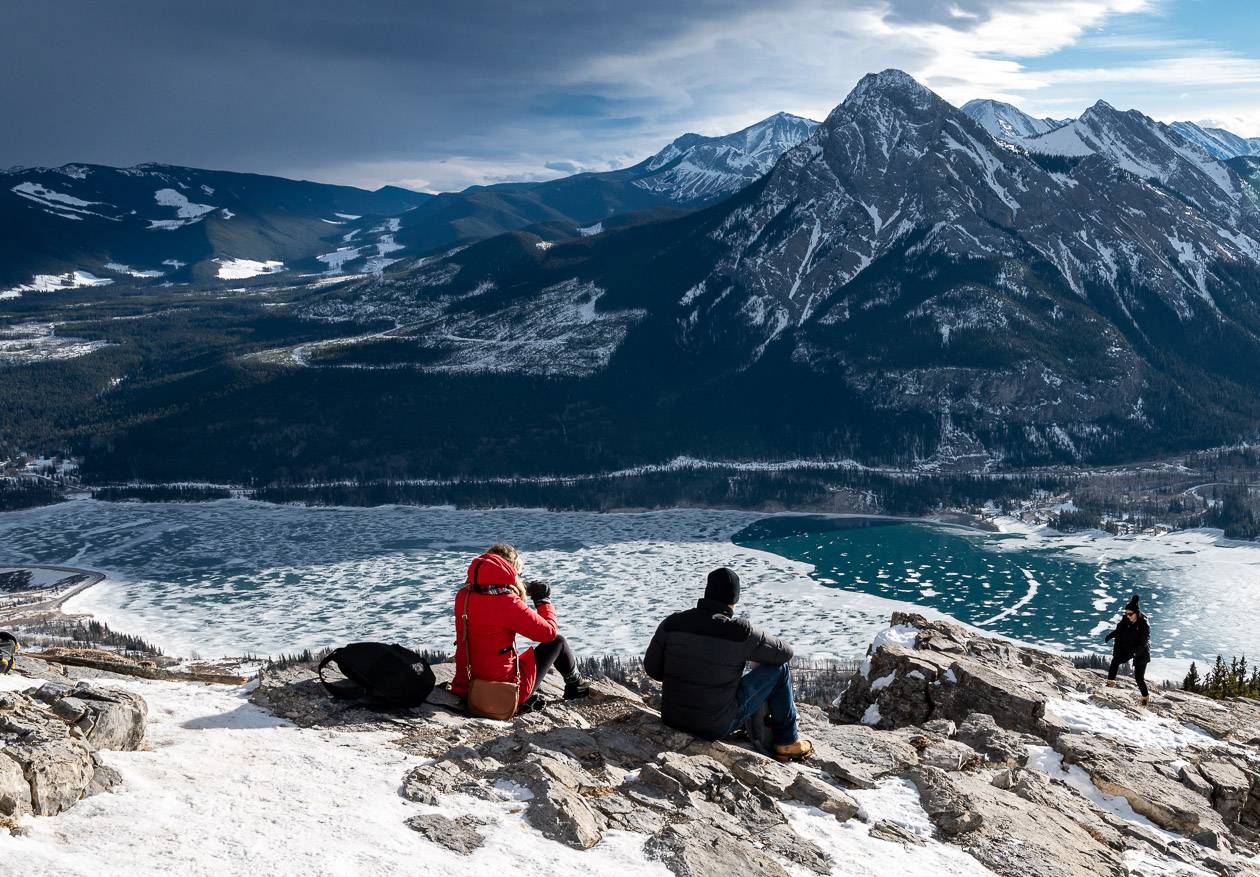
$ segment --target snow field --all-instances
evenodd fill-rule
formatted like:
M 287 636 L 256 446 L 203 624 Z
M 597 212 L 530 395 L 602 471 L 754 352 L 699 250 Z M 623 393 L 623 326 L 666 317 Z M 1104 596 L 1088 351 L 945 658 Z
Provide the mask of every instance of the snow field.
M 397 794 L 404 773 L 422 760 L 392 747 L 389 734 L 303 729 L 273 717 L 248 702 L 245 688 L 113 679 L 108 684 L 142 694 L 150 704 L 148 749 L 130 753 L 104 753 L 103 758 L 124 776 L 117 790 L 85 800 L 58 817 L 25 817 L 26 837 L 0 836 L 0 861 L 21 861 L 28 877 L 126 873 L 140 875 L 388 875 L 406 872 L 482 877 L 489 873 L 569 877 L 596 874 L 624 877 L 668 877 L 668 869 L 643 855 L 644 836 L 612 831 L 595 849 L 583 853 L 543 838 L 524 822 L 525 796 L 493 804 L 462 795 L 447 796 L 435 807 L 412 804 Z M 873 790 L 853 792 L 861 806 L 860 818 L 841 824 L 815 808 L 787 804 L 783 810 L 795 829 L 834 856 L 836 876 L 882 874 L 890 861 L 907 877 L 989 874 L 966 853 L 932 839 L 932 828 L 911 784 L 893 779 Z M 422 813 L 475 817 L 487 839 L 485 845 L 467 858 L 447 851 L 404 826 L 406 818 Z M 870 824 L 887 819 L 925 839 L 925 847 L 909 847 L 869 837 Z M 0 676 L 0 690 L 21 690 L 34 680 Z

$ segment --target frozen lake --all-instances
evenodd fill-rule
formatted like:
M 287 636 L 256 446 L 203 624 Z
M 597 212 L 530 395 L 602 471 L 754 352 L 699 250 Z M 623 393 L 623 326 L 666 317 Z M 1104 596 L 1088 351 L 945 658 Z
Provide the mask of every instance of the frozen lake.
M 790 639 L 803 654 L 859 655 L 893 610 L 913 605 L 930 615 L 942 613 L 996 633 L 1064 649 L 1103 651 L 1102 635 L 1131 591 L 1140 590 L 1155 631 L 1154 651 L 1168 668 L 1221 654 L 1260 654 L 1260 546 L 1233 546 L 1202 530 L 1165 537 L 1058 536 L 1029 531 L 992 534 L 918 524 L 881 522 L 869 527 L 851 519 L 692 510 L 631 514 L 560 513 L 528 510 L 463 511 L 398 507 L 313 509 L 231 501 L 202 504 L 112 504 L 84 500 L 0 516 L 0 563 L 78 566 L 108 573 L 109 580 L 72 599 L 69 609 L 91 613 L 121 630 L 143 635 L 173 654 L 213 657 L 250 651 L 271 654 L 368 638 L 441 649 L 452 645 L 451 603 L 471 557 L 493 541 L 511 541 L 526 551 L 527 576 L 552 580 L 562 630 L 583 653 L 640 652 L 664 614 L 694 604 L 709 568 L 729 564 L 746 582 L 740 609 L 757 623 Z

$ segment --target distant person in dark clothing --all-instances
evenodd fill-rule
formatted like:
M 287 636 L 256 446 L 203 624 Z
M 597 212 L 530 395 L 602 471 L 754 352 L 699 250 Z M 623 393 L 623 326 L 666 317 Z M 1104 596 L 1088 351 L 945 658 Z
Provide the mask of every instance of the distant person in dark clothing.
M 1149 691 L 1145 679 L 1145 670 L 1151 659 L 1150 646 L 1150 626 L 1147 618 L 1140 610 L 1139 595 L 1134 594 L 1124 609 L 1123 615 L 1115 630 L 1106 636 L 1105 641 L 1114 640 L 1112 659 L 1108 674 L 1108 686 L 1114 687 L 1120 665 L 1133 661 L 1135 679 L 1141 694 L 1142 704 L 1149 704 Z
M 672 614 L 659 625 L 644 656 L 646 674 L 663 683 L 661 718 L 669 725 L 707 739 L 719 739 L 735 732 L 764 705 L 768 708 L 776 758 L 783 761 L 806 758 L 814 751 L 811 742 L 799 737 L 789 664 L 794 652 L 786 643 L 753 627 L 747 620 L 734 618 L 734 607 L 741 595 L 738 575 L 724 566 L 708 575 L 704 598 L 699 600 L 696 608 Z M 751 671 L 744 673 L 746 663 L 753 662 Z

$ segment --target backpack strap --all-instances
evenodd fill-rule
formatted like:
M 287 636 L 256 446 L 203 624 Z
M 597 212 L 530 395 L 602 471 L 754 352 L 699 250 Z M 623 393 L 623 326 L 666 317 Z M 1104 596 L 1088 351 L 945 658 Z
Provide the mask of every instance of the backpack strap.
M 469 634 L 468 605 L 473 585 L 469 585 L 461 589 L 463 600 L 461 612 L 465 658 L 466 679 L 470 688 L 473 678 L 471 664 L 472 660 Z M 474 566 L 474 583 L 476 579 L 476 566 Z
M 336 649 L 323 658 L 317 667 L 317 673 L 322 684 L 328 693 L 334 698 L 344 700 L 353 700 L 361 698 L 367 693 L 367 689 L 358 679 L 352 678 L 343 671 L 345 680 L 335 684 L 327 680 L 324 676 L 324 669 L 331 662 L 335 661 L 342 650 Z
M 476 580 L 478 564 L 474 566 L 473 575 L 474 581 L 460 590 L 463 596 L 462 608 L 460 612 L 465 652 L 466 679 L 470 688 L 473 680 L 472 665 L 471 644 L 469 630 L 468 605 Z M 503 652 L 509 651 L 513 654 L 514 682 L 520 687 L 520 669 L 519 658 L 514 643 L 501 651 Z

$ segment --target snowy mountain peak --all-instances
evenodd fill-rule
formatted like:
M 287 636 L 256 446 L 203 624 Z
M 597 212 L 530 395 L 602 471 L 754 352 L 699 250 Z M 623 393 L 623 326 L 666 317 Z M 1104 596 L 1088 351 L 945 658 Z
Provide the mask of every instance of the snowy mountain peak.
M 904 71 L 894 68 L 889 68 L 877 73 L 866 74 L 859 82 L 845 100 L 859 99 L 869 94 L 875 94 L 892 91 L 919 93 L 936 96 L 912 76 Z
M 991 99 L 974 99 L 961 106 L 962 111 L 975 120 L 991 134 L 999 139 L 1008 140 L 1023 137 L 1032 137 L 1049 132 L 1065 123 L 1047 118 L 1038 118 L 1028 115 L 1011 104 Z
M 806 139 L 819 124 L 815 121 L 780 112 L 738 131 L 719 137 L 707 137 L 692 133 L 683 135 L 639 166 L 647 174 L 633 183 L 637 187 L 667 195 L 678 203 L 708 199 L 719 195 L 732 193 L 762 176 L 772 168 L 782 154 Z
M 1198 146 L 1220 161 L 1243 156 L 1260 155 L 1260 138 L 1244 138 L 1220 127 L 1206 127 L 1194 122 L 1172 122 L 1170 127 L 1190 142 Z

